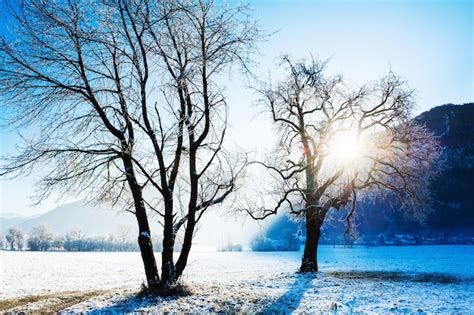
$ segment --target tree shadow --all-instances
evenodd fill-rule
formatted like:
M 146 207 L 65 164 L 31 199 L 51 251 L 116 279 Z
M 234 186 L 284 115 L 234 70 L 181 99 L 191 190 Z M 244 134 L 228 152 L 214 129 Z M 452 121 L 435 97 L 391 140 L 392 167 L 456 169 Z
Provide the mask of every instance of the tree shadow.
M 312 281 L 317 277 L 317 273 L 296 273 L 293 277 L 294 279 L 287 291 L 277 299 L 272 302 L 262 310 L 262 313 L 266 314 L 273 313 L 284 314 L 293 312 L 298 308 L 302 300 L 305 293 L 313 286 Z
M 120 300 L 111 305 L 105 307 L 87 311 L 87 314 L 112 314 L 135 313 L 145 313 L 145 311 L 139 311 L 143 308 L 153 307 L 157 307 L 163 303 L 174 299 L 181 298 L 177 296 L 166 297 L 164 298 L 156 296 L 149 296 L 139 297 L 133 294 Z
M 161 291 L 161 295 L 156 292 L 151 292 L 142 284 L 141 290 L 135 293 L 130 293 L 128 296 L 115 300 L 113 304 L 105 307 L 88 311 L 88 313 L 101 314 L 106 313 L 106 314 L 139 313 L 145 313 L 146 311 L 139 310 L 142 308 L 154 307 L 155 308 L 160 306 L 161 304 L 169 302 L 173 300 L 194 295 L 192 288 L 186 285 L 183 282 L 179 281 L 166 291 Z
M 341 279 L 362 280 L 383 281 L 406 282 L 421 282 L 439 284 L 458 284 L 462 282 L 469 282 L 473 280 L 470 278 L 463 279 L 457 276 L 453 275 L 438 273 L 414 273 L 390 271 L 338 271 L 336 272 L 328 272 L 327 274 L 335 277 Z

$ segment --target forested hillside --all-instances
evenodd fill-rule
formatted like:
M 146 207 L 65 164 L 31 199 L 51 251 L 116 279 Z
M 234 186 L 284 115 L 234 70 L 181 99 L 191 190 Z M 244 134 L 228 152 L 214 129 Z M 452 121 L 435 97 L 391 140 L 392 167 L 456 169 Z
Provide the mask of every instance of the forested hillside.
M 416 117 L 417 121 L 425 126 L 437 136 L 444 147 L 445 169 L 432 185 L 431 190 L 433 194 L 433 212 L 428 217 L 425 224 L 416 223 L 398 211 L 396 203 L 385 200 L 374 203 L 358 203 L 357 234 L 356 242 L 377 244 L 384 243 L 402 244 L 427 243 L 462 243 L 469 242 L 474 235 L 474 133 L 474 102 L 461 105 L 448 104 L 436 107 Z M 348 238 L 344 236 L 345 226 L 343 221 L 347 213 L 343 210 L 332 214 L 333 218 L 329 224 L 325 224 L 322 242 L 331 244 L 348 242 Z M 266 237 L 271 239 L 286 238 L 290 235 L 300 235 L 304 230 L 287 218 L 282 216 L 266 233 Z M 275 233 L 276 228 L 285 232 Z

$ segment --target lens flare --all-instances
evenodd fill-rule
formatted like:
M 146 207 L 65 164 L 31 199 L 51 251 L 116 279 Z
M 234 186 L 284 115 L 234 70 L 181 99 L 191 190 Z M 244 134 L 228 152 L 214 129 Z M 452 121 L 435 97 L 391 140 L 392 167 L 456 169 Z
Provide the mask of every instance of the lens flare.
M 329 140 L 327 143 L 327 159 L 329 163 L 334 163 L 334 166 L 349 168 L 356 168 L 361 161 L 364 154 L 364 150 L 365 146 L 357 131 L 355 130 L 348 130 L 350 131 L 339 132 L 335 133 Z

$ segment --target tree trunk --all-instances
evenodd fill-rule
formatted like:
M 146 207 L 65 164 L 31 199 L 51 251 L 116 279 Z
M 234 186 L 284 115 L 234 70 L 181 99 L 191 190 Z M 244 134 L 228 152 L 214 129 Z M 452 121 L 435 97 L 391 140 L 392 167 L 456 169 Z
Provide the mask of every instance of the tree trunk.
M 173 215 L 172 211 L 173 209 L 172 205 L 166 205 L 165 208 L 165 213 L 163 235 L 162 262 L 162 270 L 160 286 L 161 290 L 165 291 L 174 283 L 176 279 L 174 261 L 174 244 L 175 240 L 173 228 Z
M 128 155 L 124 155 L 123 161 L 126 172 L 127 180 L 133 197 L 135 209 L 135 215 L 138 223 L 139 231 L 138 242 L 144 266 L 148 287 L 150 290 L 154 290 L 158 288 L 159 278 L 157 266 L 153 251 L 153 248 L 151 238 L 151 233 L 142 194 L 142 189 L 138 183 L 135 175 L 132 160 Z
M 136 215 L 139 227 L 139 231 L 138 242 L 146 275 L 148 288 L 151 290 L 155 290 L 158 286 L 159 278 L 157 266 L 153 251 L 153 247 L 151 239 L 150 230 L 148 224 L 148 220 L 146 214 L 144 206 L 139 212 L 136 208 Z
M 322 224 L 322 220 L 318 215 L 317 210 L 312 209 L 307 211 L 306 216 L 306 239 L 300 272 L 317 272 L 318 270 L 317 253 L 320 236 L 320 229 Z
M 183 244 L 179 258 L 176 265 L 176 274 L 178 279 L 182 274 L 184 270 L 187 263 L 187 260 L 191 249 L 193 236 L 194 234 L 194 229 L 196 224 L 195 221 L 194 212 L 189 214 L 193 214 L 188 217 L 183 243 Z
M 186 266 L 189 254 L 191 249 L 195 226 L 196 224 L 196 210 L 198 195 L 198 183 L 199 179 L 197 175 L 196 165 L 196 161 L 197 157 L 196 153 L 197 148 L 191 145 L 189 156 L 190 184 L 190 199 L 188 205 L 188 210 L 185 233 L 184 235 L 183 244 L 180 255 L 176 264 L 176 275 L 178 279 L 181 276 Z M 193 136 L 189 139 L 193 143 Z

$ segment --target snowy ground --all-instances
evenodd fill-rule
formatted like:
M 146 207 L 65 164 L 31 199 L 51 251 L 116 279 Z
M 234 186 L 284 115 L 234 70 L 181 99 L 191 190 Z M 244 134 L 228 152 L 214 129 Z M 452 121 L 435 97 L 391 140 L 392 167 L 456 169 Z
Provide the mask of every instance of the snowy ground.
M 193 289 L 194 294 L 188 297 L 161 299 L 138 299 L 134 296 L 143 280 L 143 273 L 139 253 L 63 253 L 1 252 L 1 276 L 0 299 L 63 291 L 113 289 L 66 309 L 73 312 L 94 311 L 120 312 L 129 311 L 238 312 L 383 312 L 405 312 L 474 313 L 474 246 L 442 246 L 351 248 L 324 246 L 320 250 L 321 272 L 316 275 L 295 274 L 301 253 L 253 253 L 249 252 L 233 253 L 192 253 L 183 281 Z M 33 304 L 19 310 L 36 310 Z

